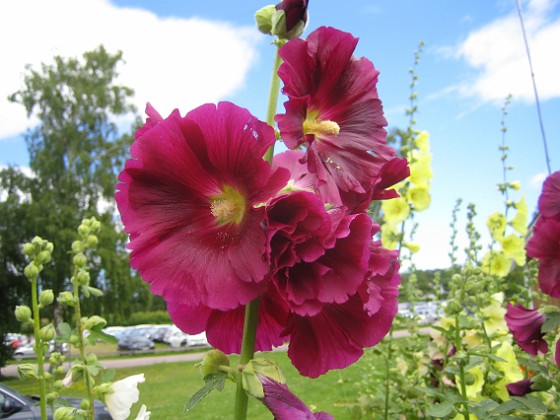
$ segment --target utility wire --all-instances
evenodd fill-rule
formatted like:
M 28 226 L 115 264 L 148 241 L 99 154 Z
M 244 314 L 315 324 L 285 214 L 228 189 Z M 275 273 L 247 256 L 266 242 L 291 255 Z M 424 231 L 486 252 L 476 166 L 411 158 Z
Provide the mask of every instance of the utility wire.
M 517 6 L 517 10 L 520 21 L 522 33 L 526 50 L 526 53 L 528 60 L 531 73 L 532 82 L 538 116 L 543 143 L 546 163 L 549 175 L 552 173 L 550 164 L 550 160 L 548 152 L 548 148 L 546 138 L 540 105 L 540 102 L 537 89 L 530 51 L 525 29 L 523 17 L 521 7 L 520 0 L 516 1 Z

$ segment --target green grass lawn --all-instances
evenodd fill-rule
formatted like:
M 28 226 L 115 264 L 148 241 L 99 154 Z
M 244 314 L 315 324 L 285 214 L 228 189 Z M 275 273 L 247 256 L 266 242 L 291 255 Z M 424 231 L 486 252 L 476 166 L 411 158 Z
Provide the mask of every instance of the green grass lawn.
M 122 368 L 117 370 L 117 379 L 140 373 L 145 373 L 146 382 L 140 385 L 140 401 L 133 407 L 132 414 L 136 414 L 141 404 L 146 404 L 152 415 L 152 420 L 185 418 L 183 408 L 188 398 L 202 386 L 203 382 L 195 366 L 196 362 L 157 364 L 132 368 Z M 342 371 L 332 371 L 316 379 L 302 378 L 291 364 L 285 352 L 265 353 L 261 356 L 277 361 L 286 377 L 288 385 L 294 393 L 315 411 L 327 411 L 337 419 L 352 419 L 347 403 L 358 398 L 356 383 L 361 380 L 365 369 L 371 369 L 371 351 L 367 351 L 365 356 L 357 363 Z M 187 417 L 198 419 L 232 419 L 235 389 L 235 384 L 228 382 L 223 392 L 213 391 Z M 37 384 L 31 381 L 23 382 L 14 377 L 2 381 L 7 385 L 26 394 L 37 394 Z M 272 417 L 263 405 L 255 399 L 251 399 L 249 403 L 248 419 L 271 419 Z M 71 388 L 72 396 L 83 396 L 83 388 Z M 232 357 L 232 365 L 238 360 Z

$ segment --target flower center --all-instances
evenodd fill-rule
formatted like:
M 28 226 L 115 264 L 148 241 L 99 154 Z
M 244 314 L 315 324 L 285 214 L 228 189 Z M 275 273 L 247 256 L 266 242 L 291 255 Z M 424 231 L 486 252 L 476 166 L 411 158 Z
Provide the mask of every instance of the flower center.
M 324 136 L 334 136 L 338 135 L 340 131 L 340 127 L 337 123 L 333 121 L 327 120 L 322 121 L 317 119 L 317 115 L 312 112 L 307 115 L 306 119 L 303 123 L 303 131 L 305 135 L 311 134 L 315 135 L 319 137 Z
M 246 201 L 243 195 L 234 189 L 226 185 L 223 189 L 222 193 L 218 195 L 210 197 L 211 201 L 210 206 L 210 210 L 215 219 L 218 224 L 223 224 L 232 223 L 239 224 L 242 222 L 246 212 Z

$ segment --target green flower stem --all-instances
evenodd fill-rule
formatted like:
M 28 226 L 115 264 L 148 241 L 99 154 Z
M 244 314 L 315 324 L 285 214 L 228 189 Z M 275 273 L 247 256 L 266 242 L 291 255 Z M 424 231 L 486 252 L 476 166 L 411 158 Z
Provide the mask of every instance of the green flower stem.
M 389 334 L 387 338 L 388 342 L 388 349 L 385 361 L 386 363 L 385 391 L 384 412 L 384 419 L 387 420 L 389 417 L 390 393 L 390 368 L 392 364 L 392 355 L 393 351 L 392 347 L 393 337 L 393 328 L 391 327 Z
M 242 366 L 248 363 L 253 358 L 255 350 L 256 335 L 258 320 L 258 316 L 260 304 L 260 298 L 256 298 L 256 299 L 248 303 L 245 308 L 245 315 L 243 337 L 240 359 L 240 365 Z M 246 419 L 248 403 L 248 396 L 243 388 L 241 376 L 238 377 L 235 405 L 234 419 L 238 420 L 242 420 Z
M 84 367 L 84 380 L 86 385 L 87 395 L 87 399 L 89 403 L 88 418 L 92 420 L 94 419 L 94 400 L 90 374 L 88 368 L 88 364 L 83 335 L 84 330 L 82 322 L 79 291 L 77 284 L 74 284 L 75 311 L 75 315 L 77 319 L 77 331 L 78 345 L 80 353 L 80 357 Z
M 278 53 L 279 48 L 286 42 L 277 40 L 275 43 L 277 47 L 275 51 L 275 56 L 271 80 L 268 105 L 267 110 L 266 121 L 270 126 L 274 128 L 275 121 L 274 120 L 276 114 L 280 85 L 280 79 L 278 75 L 278 70 L 282 62 L 282 60 Z M 265 161 L 272 162 L 274 150 L 274 143 L 266 152 L 264 156 Z
M 34 325 L 35 349 L 37 357 L 39 382 L 40 406 L 41 416 L 42 420 L 47 418 L 46 401 L 46 384 L 44 370 L 44 365 L 43 344 L 39 334 L 40 326 L 40 315 L 38 301 L 38 294 L 37 287 L 38 289 L 37 278 L 32 280 L 32 306 Z

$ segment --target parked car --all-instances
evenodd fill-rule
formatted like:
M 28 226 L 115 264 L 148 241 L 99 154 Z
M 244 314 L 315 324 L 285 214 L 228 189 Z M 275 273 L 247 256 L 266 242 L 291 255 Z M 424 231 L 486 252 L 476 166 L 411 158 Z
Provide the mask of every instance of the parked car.
M 121 337 L 118 342 L 118 350 L 122 351 L 125 350 L 130 350 L 134 351 L 143 350 L 153 350 L 155 347 L 154 342 L 150 339 L 143 335 L 137 334 L 129 334 Z
M 169 338 L 169 345 L 174 348 L 185 346 L 207 346 L 208 344 L 207 338 L 205 332 L 193 335 L 187 334 L 181 331 L 176 331 Z
M 39 398 L 34 396 L 26 396 L 0 383 L 0 418 L 12 420 L 35 419 L 41 419 L 41 414 L 39 404 Z M 112 418 L 104 405 L 101 401 L 96 400 L 94 404 L 95 410 L 95 420 L 111 420 Z M 74 398 L 61 398 L 70 406 L 78 408 L 82 399 Z M 47 419 L 52 420 L 53 416 L 49 406 L 47 409 Z
M 33 344 L 25 344 L 27 345 L 22 345 L 18 347 L 14 350 L 14 356 L 17 358 L 32 357 L 36 356 Z M 53 343 L 50 343 L 46 353 L 47 355 L 54 351 L 55 348 Z M 62 354 L 68 351 L 68 343 L 62 343 Z

